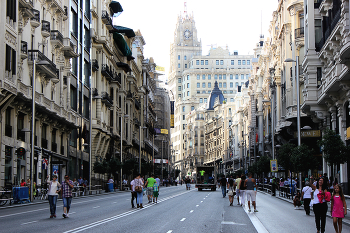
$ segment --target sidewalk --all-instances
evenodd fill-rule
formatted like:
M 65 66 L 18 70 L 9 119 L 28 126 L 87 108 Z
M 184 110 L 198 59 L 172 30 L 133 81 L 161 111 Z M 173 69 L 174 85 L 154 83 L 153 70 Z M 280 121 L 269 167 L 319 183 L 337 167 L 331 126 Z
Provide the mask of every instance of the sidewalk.
M 350 226 L 350 196 L 346 196 L 347 210 L 348 213 L 347 214 L 343 220 L 343 224 Z M 293 200 L 291 198 L 287 198 L 282 196 L 279 196 L 279 192 L 280 191 L 276 190 L 276 195 L 275 197 L 284 201 L 291 203 L 292 206 L 293 204 Z M 328 206 L 327 217 L 332 218 L 331 215 L 330 211 L 331 207 L 331 203 L 329 201 Z M 260 191 L 260 189 L 258 192 L 268 195 L 272 195 L 269 193 L 264 191 Z M 303 209 L 303 206 L 302 207 Z M 312 208 L 311 209 L 312 211 Z

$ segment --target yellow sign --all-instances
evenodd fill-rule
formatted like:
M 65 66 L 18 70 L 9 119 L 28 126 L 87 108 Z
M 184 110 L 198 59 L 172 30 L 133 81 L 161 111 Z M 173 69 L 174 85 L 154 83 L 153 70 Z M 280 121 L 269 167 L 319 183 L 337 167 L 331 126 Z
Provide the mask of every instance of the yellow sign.
M 346 131 L 346 138 L 349 139 L 350 139 L 350 127 L 348 127 Z
M 174 114 L 171 114 L 170 125 L 171 128 L 174 128 Z
M 270 160 L 270 166 L 271 172 L 278 172 L 278 169 L 277 160 Z
M 168 130 L 166 129 L 161 129 L 161 134 L 168 134 Z
M 321 137 L 321 131 L 319 130 L 302 130 L 301 133 L 301 138 L 314 137 Z M 295 138 L 297 138 L 297 132 L 295 132 L 294 135 Z
M 164 67 L 156 66 L 155 70 L 156 69 L 158 71 L 165 71 L 165 68 Z

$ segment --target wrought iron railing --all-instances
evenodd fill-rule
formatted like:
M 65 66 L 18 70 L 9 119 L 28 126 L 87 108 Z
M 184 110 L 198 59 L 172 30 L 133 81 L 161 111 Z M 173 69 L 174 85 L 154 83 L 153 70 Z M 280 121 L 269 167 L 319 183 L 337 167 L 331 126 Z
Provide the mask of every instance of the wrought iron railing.
M 40 23 L 40 11 L 35 9 L 32 9 L 32 13 L 35 15 L 31 18 L 31 20 L 36 21 Z
M 26 54 L 28 53 L 28 43 L 25 41 L 21 41 L 21 53 Z
M 63 35 L 59 32 L 61 31 L 56 30 L 52 30 L 50 34 L 50 39 L 53 40 L 57 40 L 61 42 L 63 45 Z
M 50 22 L 43 20 L 42 21 L 42 31 L 49 32 L 50 32 Z
M 92 59 L 92 70 L 94 71 L 98 71 L 99 67 L 97 59 Z
M 295 29 L 295 38 L 303 38 L 304 36 L 304 27 L 299 28 Z

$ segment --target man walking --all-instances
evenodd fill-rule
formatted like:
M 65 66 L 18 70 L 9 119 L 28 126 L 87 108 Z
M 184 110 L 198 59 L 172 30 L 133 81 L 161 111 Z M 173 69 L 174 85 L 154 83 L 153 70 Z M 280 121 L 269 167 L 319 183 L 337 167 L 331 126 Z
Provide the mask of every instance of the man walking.
M 131 202 L 132 208 L 135 208 L 134 204 L 134 200 L 135 198 L 137 203 L 137 194 L 135 190 L 135 184 L 134 179 L 137 177 L 133 177 L 135 178 L 130 182 L 131 196 Z
M 257 190 L 257 187 L 256 182 L 254 178 L 252 178 L 252 173 L 248 173 L 248 179 L 245 180 L 244 185 L 246 188 L 246 192 L 248 203 L 249 210 L 247 211 L 251 212 L 250 203 L 250 199 L 252 202 L 252 204 L 254 208 L 254 212 L 259 212 L 256 209 L 256 191 L 254 190 L 254 186 Z
M 153 187 L 154 183 L 158 182 L 154 179 L 154 175 L 152 174 L 151 173 L 151 177 L 148 178 L 145 184 L 145 186 L 147 189 L 148 203 L 151 203 L 153 198 L 153 202 L 155 201 L 153 197 Z
M 220 183 L 222 191 L 223 198 L 227 197 L 226 196 L 226 185 L 227 181 L 224 175 L 223 174 L 221 181 L 220 179 Z
M 239 175 L 237 175 L 236 178 L 236 189 L 237 201 L 238 201 L 237 205 L 240 205 L 239 201 L 240 193 L 240 185 L 241 179 Z
M 64 212 L 62 216 L 65 218 L 68 218 L 69 216 L 69 212 L 71 204 L 72 198 L 72 190 L 74 186 L 72 180 L 70 180 L 68 175 L 65 175 L 65 179 L 62 183 L 62 192 L 63 208 L 63 212 Z

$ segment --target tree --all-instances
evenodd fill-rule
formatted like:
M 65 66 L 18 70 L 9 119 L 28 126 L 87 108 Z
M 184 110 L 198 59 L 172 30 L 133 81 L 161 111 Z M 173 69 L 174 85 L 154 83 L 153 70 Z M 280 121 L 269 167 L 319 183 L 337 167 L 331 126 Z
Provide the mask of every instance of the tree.
M 278 164 L 284 168 L 286 173 L 287 173 L 287 171 L 293 169 L 291 159 L 292 153 L 295 147 L 297 147 L 293 144 L 287 143 L 285 144 L 283 144 L 278 150 L 277 156 Z
M 248 172 L 252 173 L 253 174 L 259 173 L 258 170 L 258 162 L 255 162 L 248 167 Z
M 98 161 L 96 158 L 96 161 L 94 163 L 93 169 L 95 173 L 102 174 L 104 174 L 108 172 L 109 167 L 107 161 L 105 159 Z
M 132 172 L 137 172 L 138 170 L 138 161 L 136 159 L 132 158 L 132 159 L 127 160 L 123 163 L 122 168 L 123 166 L 123 173 L 127 174 L 125 175 L 130 175 L 134 173 Z
M 314 156 L 313 150 L 310 149 L 307 145 L 303 144 L 301 145 L 296 147 L 292 150 L 290 159 L 292 164 L 293 170 L 299 172 L 307 172 L 310 168 L 311 170 L 317 167 L 317 161 L 315 157 Z
M 268 174 L 266 173 L 270 172 L 270 158 L 267 156 L 264 156 L 260 157 L 260 158 L 257 163 L 257 169 L 258 173 L 263 173 Z
M 111 158 L 108 162 L 108 173 L 110 173 L 114 175 L 119 171 L 121 167 L 121 163 L 119 159 L 112 157 L 114 158 Z

